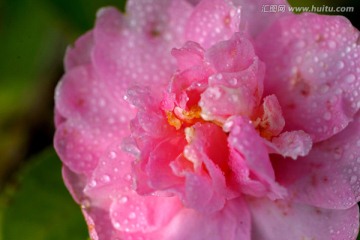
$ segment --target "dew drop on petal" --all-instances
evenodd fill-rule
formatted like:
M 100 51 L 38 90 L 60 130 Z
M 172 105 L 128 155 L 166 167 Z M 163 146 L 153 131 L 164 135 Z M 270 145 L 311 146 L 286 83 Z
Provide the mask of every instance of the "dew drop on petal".
M 124 204 L 128 201 L 128 197 L 124 196 L 120 198 L 120 203 Z
M 81 200 L 81 207 L 82 209 L 86 209 L 90 208 L 91 204 L 89 199 L 85 198 L 86 199 Z
M 233 86 L 236 86 L 237 82 L 237 79 L 236 78 L 232 78 L 229 80 L 229 84 Z
M 93 180 L 89 183 L 90 187 L 96 187 L 97 183 L 96 180 Z
M 110 181 L 110 177 L 107 175 L 103 175 L 101 179 L 104 183 L 108 183 Z
M 331 120 L 331 113 L 330 112 L 326 112 L 323 117 L 324 117 L 325 120 Z
M 350 83 L 354 82 L 356 78 L 355 75 L 351 74 L 350 74 L 346 76 L 345 79 L 346 82 Z
M 337 64 L 337 68 L 340 69 L 344 68 L 344 62 L 343 61 L 339 61 Z
M 111 159 L 115 159 L 117 155 L 116 156 L 116 152 L 112 151 L 109 153 L 109 158 Z
M 333 48 L 332 49 L 336 48 L 336 42 L 332 41 L 329 41 L 328 44 L 329 48 Z
M 136 216 L 135 212 L 131 212 L 129 215 L 129 219 L 135 219 L 136 217 Z
M 353 175 L 354 176 L 351 176 L 350 180 L 350 184 L 352 184 L 356 183 L 357 179 L 357 176 Z

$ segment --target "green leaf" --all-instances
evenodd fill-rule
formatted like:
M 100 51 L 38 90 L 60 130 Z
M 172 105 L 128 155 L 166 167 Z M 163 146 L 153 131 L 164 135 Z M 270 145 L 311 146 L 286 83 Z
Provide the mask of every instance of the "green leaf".
M 87 228 L 81 213 L 80 207 L 75 203 L 69 194 L 63 183 L 61 175 L 61 163 L 53 149 L 49 149 L 33 160 L 31 160 L 24 170 L 20 173 L 17 186 L 11 186 L 7 188 L 7 192 L 12 192 L 11 196 L 2 196 L 2 207 L 3 213 L 0 219 L 3 240 L 18 240 L 22 239 L 37 240 L 84 240 L 88 238 Z

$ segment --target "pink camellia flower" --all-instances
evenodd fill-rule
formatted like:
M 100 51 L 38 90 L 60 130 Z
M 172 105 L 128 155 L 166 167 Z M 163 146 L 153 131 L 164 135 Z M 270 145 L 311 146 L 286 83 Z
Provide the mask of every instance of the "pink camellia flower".
M 286 11 L 264 12 L 265 7 L 275 6 L 280 10 L 289 5 L 281 0 L 128 0 L 125 15 L 112 8 L 101 9 L 98 13 L 95 28 L 83 36 L 67 51 L 65 59 L 65 73 L 56 90 L 56 124 L 55 147 L 64 164 L 63 175 L 65 182 L 73 197 L 81 206 L 93 240 L 139 239 L 192 240 L 355 240 L 359 229 L 360 169 L 360 59 L 359 32 L 343 17 L 305 13 L 296 15 Z

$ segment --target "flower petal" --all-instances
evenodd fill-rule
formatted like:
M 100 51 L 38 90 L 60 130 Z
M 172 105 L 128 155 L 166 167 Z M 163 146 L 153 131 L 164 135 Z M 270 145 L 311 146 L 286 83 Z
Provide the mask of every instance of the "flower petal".
M 146 166 L 146 172 L 149 179 L 149 185 L 153 188 L 157 190 L 165 190 L 171 188 L 175 188 L 176 186 L 184 183 L 184 180 L 176 176 L 170 166 L 171 162 L 175 161 L 182 153 L 183 149 L 185 145 L 185 138 L 183 137 L 175 136 L 169 139 L 166 139 L 157 145 L 155 149 L 151 152 L 149 158 L 148 163 Z
M 89 31 L 82 36 L 78 39 L 76 41 L 74 46 L 72 47 L 68 47 L 65 56 L 64 65 L 65 71 L 68 71 L 73 68 L 77 66 L 90 64 L 91 62 L 91 58 L 92 50 L 94 45 L 93 32 Z
M 247 201 L 252 214 L 252 240 L 278 240 L 301 239 L 305 239 L 328 240 L 330 239 L 355 240 L 357 235 L 359 226 L 359 209 L 357 205 L 345 210 L 340 210 L 324 209 L 311 206 L 281 200 L 271 201 L 267 199 L 262 199 L 258 198 Z
M 212 214 L 200 214 L 194 210 L 185 208 L 176 215 L 166 229 L 166 237 L 163 239 L 170 240 L 185 240 L 183 239 L 194 240 L 204 239 L 211 240 L 239 240 L 237 239 L 246 240 L 251 240 L 250 231 L 250 223 L 251 223 L 249 211 L 244 201 L 240 198 L 235 199 L 227 202 L 226 206 L 222 210 Z
M 264 144 L 262 139 L 251 124 L 248 119 L 241 117 L 237 117 L 229 120 L 224 126 L 226 131 L 230 132 L 228 139 L 228 143 L 230 150 L 230 163 L 232 170 L 239 185 L 239 189 L 244 191 L 248 194 L 256 196 L 262 196 L 267 195 L 272 198 L 281 198 L 286 194 L 284 189 L 275 182 L 275 177 L 265 144 Z
M 170 50 L 174 47 L 179 46 L 185 42 L 183 35 L 185 22 L 190 14 L 192 9 L 191 5 L 183 1 L 163 1 L 159 0 L 157 4 L 145 1 L 129 1 L 127 5 L 127 14 L 125 17 L 113 8 L 104 8 L 99 11 L 94 32 L 95 45 L 93 52 L 93 60 L 96 71 L 99 75 L 113 90 L 115 96 L 119 99 L 123 97 L 125 89 L 137 85 L 152 87 L 155 92 L 169 81 L 175 69 L 175 62 L 170 54 Z
M 306 156 L 310 151 L 312 147 L 312 140 L 310 136 L 304 132 L 300 130 L 301 131 L 284 132 L 277 137 L 272 139 L 272 143 L 277 153 L 278 153 L 285 157 L 290 157 L 295 160 L 300 156 Z
M 206 120 L 216 120 L 222 122 L 231 115 L 242 115 L 250 117 L 253 113 L 255 107 L 259 104 L 262 93 L 263 75 L 264 67 L 255 54 L 252 43 L 244 36 L 236 33 L 230 40 L 217 43 L 206 52 L 206 59 L 218 73 L 209 77 L 209 86 L 201 96 L 199 104 L 202 109 L 202 117 Z
M 196 5 L 194 10 L 187 23 L 185 35 L 187 40 L 189 40 L 197 42 L 205 48 L 208 48 L 217 42 L 229 39 L 233 34 L 233 33 L 238 31 L 238 28 L 240 20 L 240 11 L 231 4 L 225 1 L 221 0 L 203 0 L 198 4 Z
M 321 143 L 315 144 L 309 155 L 296 161 L 290 161 L 286 159 L 275 158 L 273 161 L 277 181 L 288 189 L 289 193 L 289 197 L 294 199 L 294 201 L 298 201 L 324 208 L 348 208 L 357 203 L 360 199 L 360 152 L 359 148 L 360 142 L 360 116 L 358 113 L 356 119 L 347 128 L 337 135 Z
M 254 37 L 255 37 L 267 29 L 277 19 L 283 16 L 288 14 L 288 7 L 289 5 L 286 0 L 232 0 L 236 6 L 241 6 L 241 22 L 240 29 L 243 31 L 247 31 Z M 274 11 L 271 11 L 271 7 L 275 9 Z
M 276 94 L 282 108 L 286 123 L 285 130 L 303 130 L 311 135 L 315 142 L 324 140 L 339 132 L 346 127 L 360 108 L 360 94 L 355 90 L 359 88 L 360 80 L 360 57 L 360 47 L 357 43 L 359 36 L 359 31 L 355 29 L 347 19 L 337 16 L 326 16 L 307 13 L 299 15 L 293 15 L 281 18 L 266 31 L 257 38 L 257 45 L 259 56 L 266 63 L 265 94 Z
M 224 207 L 225 199 L 231 195 L 227 189 L 224 175 L 229 171 L 227 160 L 229 155 L 229 151 L 227 145 L 227 137 L 220 127 L 214 124 L 206 123 L 202 124 L 198 123 L 192 127 L 192 136 L 186 136 L 189 142 L 184 151 L 184 156 L 190 161 L 194 163 L 194 173 L 190 172 L 186 175 L 186 183 L 185 195 L 186 193 L 185 205 L 190 206 L 198 211 L 208 213 L 216 211 Z
M 267 96 L 263 99 L 262 112 L 262 116 L 260 117 L 260 121 L 259 126 L 261 135 L 264 137 L 268 137 L 275 136 L 279 135 L 282 131 L 285 125 L 285 121 L 283 117 L 281 107 L 275 95 L 269 95 L 271 96 Z
M 135 193 L 129 195 L 125 195 L 114 201 L 113 202 L 110 208 L 110 215 L 113 226 L 119 231 L 132 233 L 135 232 L 143 232 L 141 233 L 151 232 L 163 227 L 165 225 L 172 219 L 173 215 L 177 213 L 180 209 L 182 207 L 180 201 L 175 197 L 140 196 Z

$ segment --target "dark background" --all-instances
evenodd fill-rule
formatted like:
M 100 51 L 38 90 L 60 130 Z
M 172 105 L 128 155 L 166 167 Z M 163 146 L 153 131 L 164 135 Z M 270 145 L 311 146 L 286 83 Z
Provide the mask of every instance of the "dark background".
M 52 140 L 54 131 L 53 122 L 53 95 L 56 84 L 63 74 L 63 67 L 62 63 L 65 50 L 78 37 L 93 26 L 96 10 L 102 6 L 112 5 L 124 10 L 125 0 L 0 0 L 0 240 L 13 240 L 26 239 L 34 240 L 47 239 L 86 239 L 86 228 L 78 207 L 72 201 L 62 183 L 60 172 L 61 165 L 52 148 Z M 292 6 L 353 6 L 356 11 L 349 13 L 341 13 L 349 18 L 355 27 L 360 28 L 360 2 L 356 0 L 309 1 L 305 0 L 290 0 Z

